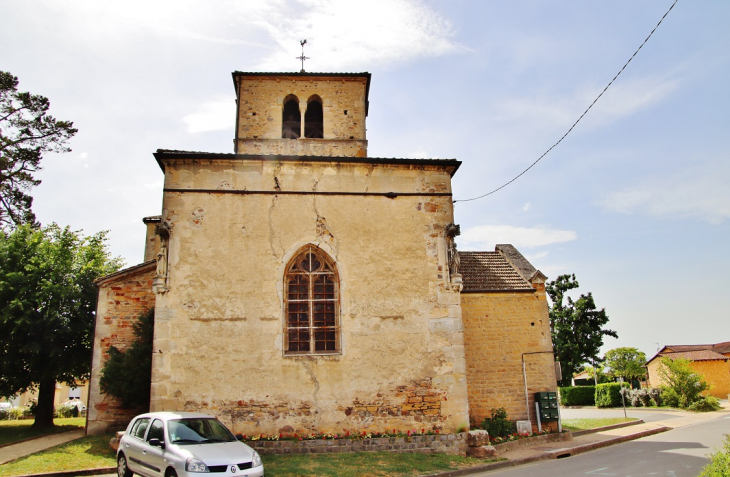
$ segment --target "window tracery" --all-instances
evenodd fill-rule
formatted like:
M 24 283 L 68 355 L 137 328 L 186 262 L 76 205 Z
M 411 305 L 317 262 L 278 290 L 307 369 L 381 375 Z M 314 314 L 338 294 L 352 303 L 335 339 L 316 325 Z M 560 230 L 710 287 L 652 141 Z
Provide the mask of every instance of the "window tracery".
M 284 283 L 285 289 L 285 354 L 336 354 L 340 352 L 339 295 L 339 280 L 334 262 L 320 249 L 313 245 L 307 245 L 290 262 L 286 270 Z

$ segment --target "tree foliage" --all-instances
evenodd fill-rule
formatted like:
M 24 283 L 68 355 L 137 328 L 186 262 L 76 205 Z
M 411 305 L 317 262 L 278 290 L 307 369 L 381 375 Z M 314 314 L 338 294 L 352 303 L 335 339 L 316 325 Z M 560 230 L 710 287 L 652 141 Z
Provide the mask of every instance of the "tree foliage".
M 149 310 L 139 316 L 133 325 L 133 333 L 135 338 L 130 347 L 125 351 L 121 351 L 112 345 L 108 351 L 108 359 L 103 368 L 100 379 L 101 391 L 119 399 L 124 407 L 138 409 L 143 412 L 149 409 L 154 325 L 154 310 Z
M 45 152 L 70 152 L 66 142 L 78 132 L 70 121 L 59 121 L 48 114 L 50 104 L 47 98 L 26 92 L 17 92 L 18 79 L 9 73 L 0 71 L 0 227 L 5 228 L 11 225 L 35 222 L 35 217 L 31 209 L 32 198 L 27 192 L 30 188 L 39 184 L 40 180 L 35 179 L 33 174 L 41 168 L 40 162 Z
M 634 379 L 643 379 L 646 374 L 646 369 L 644 366 L 646 362 L 646 355 L 636 348 L 630 347 L 621 347 L 607 351 L 604 356 L 605 364 L 611 369 L 611 373 L 617 377 L 622 377 L 630 383 Z
M 665 384 L 661 386 L 662 390 L 662 400 L 664 404 L 674 407 L 687 408 L 702 398 L 702 393 L 710 388 L 702 375 L 692 369 L 691 363 L 688 359 L 680 358 L 672 359 L 668 357 L 663 357 L 658 368 L 658 373 Z
M 118 269 L 122 262 L 118 259 L 111 259 L 106 249 L 106 233 L 102 232 L 86 237 L 55 224 L 41 229 L 25 223 L 11 232 L 0 232 L 0 395 L 8 396 L 38 387 L 39 393 L 35 427 L 53 426 L 53 402 L 56 381 L 72 385 L 79 379 L 88 378 L 96 296 L 95 279 Z
M 549 313 L 552 339 L 555 359 L 561 362 L 563 379 L 560 386 L 569 386 L 573 376 L 583 363 L 600 361 L 598 354 L 603 342 L 604 336 L 618 337 L 617 332 L 603 328 L 609 321 L 605 309 L 597 310 L 593 297 L 590 292 L 586 295 L 581 294 L 578 300 L 574 301 L 565 293 L 580 286 L 574 275 L 565 274 L 546 284 L 546 291 L 552 304 Z

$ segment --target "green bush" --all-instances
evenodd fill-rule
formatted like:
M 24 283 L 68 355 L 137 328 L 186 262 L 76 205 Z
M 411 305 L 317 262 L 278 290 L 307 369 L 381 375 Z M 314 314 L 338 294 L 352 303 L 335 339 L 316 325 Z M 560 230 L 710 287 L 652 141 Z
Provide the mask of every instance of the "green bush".
M 618 407 L 622 406 L 622 402 L 620 390 L 621 390 L 621 383 L 606 383 L 604 384 L 599 384 L 595 390 L 595 403 L 597 407 Z
M 704 467 L 702 473 L 697 477 L 727 477 L 730 473 L 730 435 L 726 433 L 723 447 L 713 454 L 709 456 L 711 462 L 706 466 Z
M 22 409 L 22 416 L 25 417 L 30 417 L 35 416 L 37 407 L 37 400 L 35 399 L 31 399 Z
M 576 386 L 574 387 L 563 387 L 559 388 L 560 394 L 560 402 L 562 406 L 590 406 L 595 405 L 595 386 Z
M 691 411 L 700 412 L 711 412 L 716 411 L 722 409 L 718 399 L 712 396 L 705 396 L 696 401 L 690 405 L 688 409 Z
M 516 431 L 515 424 L 507 419 L 507 411 L 503 408 L 496 409 L 491 409 L 491 418 L 485 418 L 482 422 L 480 427 L 489 433 L 490 438 L 497 437 L 505 437 L 515 432 Z
M 58 405 L 55 409 L 55 413 L 56 417 L 67 418 L 74 417 L 78 417 L 78 410 L 75 405 L 68 403 L 63 403 Z M 74 416 L 74 410 L 76 410 L 76 416 Z
M 689 360 L 682 358 L 673 360 L 664 356 L 658 369 L 659 374 L 668 385 L 662 387 L 661 399 L 663 400 L 665 405 L 685 409 L 702 398 L 702 393 L 710 388 L 702 375 L 694 371 Z

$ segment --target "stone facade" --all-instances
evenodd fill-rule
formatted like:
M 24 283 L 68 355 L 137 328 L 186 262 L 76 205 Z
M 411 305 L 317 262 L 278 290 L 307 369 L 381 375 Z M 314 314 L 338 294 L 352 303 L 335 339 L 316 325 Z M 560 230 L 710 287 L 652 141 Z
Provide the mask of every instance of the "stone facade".
M 524 418 L 521 355 L 551 349 L 543 277 L 512 246 L 499 246 L 499 265 L 467 263 L 463 281 L 454 242 L 459 227 L 454 225 L 451 179 L 461 163 L 455 160 L 366 158 L 366 121 L 370 74 L 233 73 L 238 101 L 235 154 L 223 154 L 160 150 L 154 155 L 164 174 L 162 214 L 144 219 L 147 227 L 145 260 L 156 260 L 100 280 L 99 308 L 92 373 L 92 394 L 89 433 L 101 432 L 125 419 L 113 402 L 98 392 L 98 377 L 108 346 L 127 340 L 124 323 L 144 306 L 155 305 L 155 323 L 150 410 L 192 410 L 215 414 L 233 430 L 247 435 L 290 433 L 339 433 L 344 429 L 373 432 L 425 429 L 451 435 L 469 427 L 469 416 L 481 420 L 490 407 L 507 407 L 512 419 Z M 552 355 L 526 355 L 529 392 L 556 389 Z M 498 290 L 480 287 L 486 277 L 506 285 Z
M 238 115 L 235 145 L 235 152 L 242 154 L 265 154 L 307 156 L 338 156 L 367 157 L 366 123 L 370 73 L 348 74 L 303 73 L 298 74 L 278 73 L 254 73 L 234 72 L 233 77 L 238 99 Z M 304 130 L 306 112 L 313 98 L 321 100 L 323 112 L 323 140 L 307 139 Z M 289 99 L 297 101 L 301 119 L 300 138 L 295 140 L 282 138 L 283 114 L 284 102 Z
M 161 152 L 156 155 L 166 171 L 162 220 L 170 225 L 168 291 L 157 297 L 155 341 L 151 408 L 155 410 L 196 410 L 216 413 L 238 433 L 275 433 L 287 424 L 299 432 L 336 432 L 344 428 L 368 430 L 434 428 L 452 432 L 468 424 L 463 340 L 458 293 L 447 282 L 444 227 L 453 221 L 449 178 L 458 164 L 454 161 L 380 163 L 368 160 L 280 158 L 234 156 L 229 158 L 198 156 L 194 162 L 179 154 Z M 332 354 L 287 355 L 284 343 L 286 323 L 284 271 L 294 256 L 307 245 L 314 245 L 331 259 L 339 276 L 340 352 Z M 231 188 L 214 190 L 223 178 Z
M 118 400 L 101 392 L 99 383 L 100 371 L 108 357 L 107 352 L 112 345 L 121 351 L 127 349 L 133 338 L 132 325 L 139 316 L 155 306 L 155 296 L 152 291 L 152 283 L 154 275 L 154 262 L 146 262 L 140 265 L 105 277 L 97 282 L 98 294 L 92 362 L 92 372 L 89 388 L 89 401 L 87 413 L 87 434 L 99 434 L 125 427 L 127 422 L 140 411 L 122 408 Z

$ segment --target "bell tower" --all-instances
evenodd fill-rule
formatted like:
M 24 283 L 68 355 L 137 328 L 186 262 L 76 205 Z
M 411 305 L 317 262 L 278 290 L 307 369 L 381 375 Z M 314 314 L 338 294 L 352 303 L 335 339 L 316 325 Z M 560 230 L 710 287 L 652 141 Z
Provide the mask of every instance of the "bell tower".
M 233 80 L 237 98 L 237 117 L 234 150 L 237 154 L 305 156 L 367 157 L 366 121 L 371 73 L 267 73 L 233 72 Z

